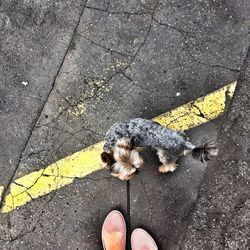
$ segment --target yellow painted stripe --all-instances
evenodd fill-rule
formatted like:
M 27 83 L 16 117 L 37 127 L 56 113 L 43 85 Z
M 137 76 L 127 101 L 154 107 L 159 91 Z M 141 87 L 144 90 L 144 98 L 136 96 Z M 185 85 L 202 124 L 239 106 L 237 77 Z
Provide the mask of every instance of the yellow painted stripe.
M 14 210 L 14 209 L 27 203 L 33 199 L 40 197 L 73 182 L 75 177 L 82 178 L 87 175 L 102 168 L 100 160 L 100 153 L 102 152 L 103 142 L 93 145 L 51 164 L 45 168 L 38 171 L 33 172 L 15 180 L 11 183 L 9 192 L 6 197 L 1 212 L 4 213 Z M 165 113 L 153 119 L 162 125 L 171 128 L 179 130 L 186 130 L 194 127 L 220 116 L 224 113 L 226 106 L 226 102 L 233 96 L 236 85 L 236 81 L 218 90 L 205 96 L 188 103 L 173 110 Z M 0 186 L 0 195 L 4 187 Z
M 84 149 L 60 160 L 52 164 L 45 168 L 38 171 L 33 172 L 15 180 L 10 186 L 10 193 L 6 196 L 4 205 L 1 212 L 5 213 L 25 204 L 33 199 L 40 197 L 64 186 L 72 183 L 75 177 L 81 178 L 101 168 L 101 163 L 99 155 L 102 150 L 104 142 L 100 142 Z
M 236 82 L 234 82 L 222 88 L 203 97 L 201 97 L 195 100 L 177 108 L 167 112 L 153 119 L 155 121 L 159 123 L 163 126 L 173 129 L 180 130 L 187 130 L 220 116 L 224 112 L 227 99 L 232 97 L 234 93 L 236 86 Z

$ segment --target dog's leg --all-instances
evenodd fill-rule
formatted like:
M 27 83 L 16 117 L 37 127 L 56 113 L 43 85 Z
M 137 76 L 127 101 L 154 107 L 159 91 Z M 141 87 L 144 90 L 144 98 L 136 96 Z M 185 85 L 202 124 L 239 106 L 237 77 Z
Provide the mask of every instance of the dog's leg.
M 177 166 L 176 161 L 177 160 L 173 157 L 171 157 L 167 151 L 162 149 L 158 149 L 157 153 L 160 161 L 162 163 L 159 167 L 159 172 L 162 173 L 173 172 L 175 171 Z

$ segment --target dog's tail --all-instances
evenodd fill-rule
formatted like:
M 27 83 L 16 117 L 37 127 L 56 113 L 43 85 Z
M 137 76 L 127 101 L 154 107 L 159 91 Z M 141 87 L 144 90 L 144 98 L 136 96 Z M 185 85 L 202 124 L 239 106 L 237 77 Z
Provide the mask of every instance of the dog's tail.
M 192 155 L 195 159 L 199 160 L 203 163 L 205 162 L 203 161 L 208 161 L 212 159 L 213 158 L 218 155 L 218 151 L 219 151 L 214 142 L 206 142 L 202 145 L 198 147 L 194 147 L 196 148 L 192 149 Z

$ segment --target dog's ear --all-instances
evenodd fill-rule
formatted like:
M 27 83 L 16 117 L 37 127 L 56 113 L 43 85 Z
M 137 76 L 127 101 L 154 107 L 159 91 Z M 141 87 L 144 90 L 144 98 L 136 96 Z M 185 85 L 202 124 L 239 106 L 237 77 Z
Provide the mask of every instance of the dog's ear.
M 135 137 L 131 137 L 130 140 L 130 148 L 131 150 L 135 148 L 136 144 L 136 141 Z
M 113 158 L 112 155 L 106 152 L 104 152 L 101 154 L 101 158 L 103 162 L 110 166 L 110 164 L 111 166 L 113 162 Z

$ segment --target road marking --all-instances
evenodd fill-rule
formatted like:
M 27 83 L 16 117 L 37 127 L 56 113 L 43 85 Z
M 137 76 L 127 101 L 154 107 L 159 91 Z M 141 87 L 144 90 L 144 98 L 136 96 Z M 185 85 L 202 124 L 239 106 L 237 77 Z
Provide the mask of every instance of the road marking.
M 226 103 L 229 98 L 231 99 L 234 93 L 236 86 L 236 82 L 234 82 L 222 88 L 203 97 L 201 97 L 195 100 L 163 114 L 153 119 L 155 121 L 166 127 L 178 130 L 187 130 L 204 123 L 208 121 L 216 118 L 223 114 L 226 107 Z
M 101 166 L 100 155 L 104 142 L 100 142 L 95 144 L 62 159 L 38 171 L 33 172 L 15 180 L 11 183 L 9 191 L 5 198 L 1 212 L 4 213 L 9 212 L 37 198 L 47 194 L 64 186 L 71 184 L 74 180 L 74 178 L 81 178 L 103 168 Z M 235 90 L 237 82 L 233 82 L 218 90 L 179 107 L 154 118 L 153 120 L 158 122 L 162 125 L 171 128 L 179 130 L 186 130 L 207 122 L 220 116 L 223 114 L 226 108 L 226 103 L 231 100 Z M 3 186 L 0 186 L 0 197 L 3 190 Z

